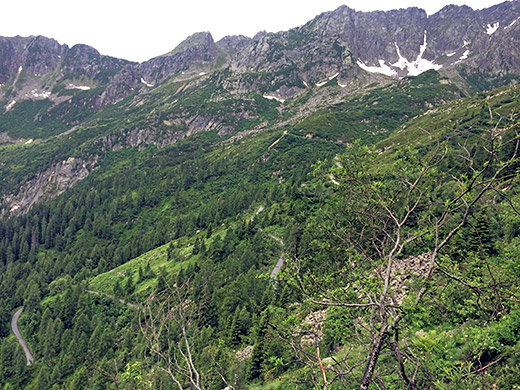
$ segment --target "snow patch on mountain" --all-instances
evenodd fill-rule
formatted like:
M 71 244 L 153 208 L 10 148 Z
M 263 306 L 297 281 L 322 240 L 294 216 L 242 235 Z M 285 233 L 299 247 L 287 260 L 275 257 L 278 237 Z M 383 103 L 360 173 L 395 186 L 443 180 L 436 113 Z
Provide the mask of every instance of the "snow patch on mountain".
M 498 21 L 497 23 L 491 24 L 487 24 L 486 29 L 486 33 L 491 36 L 492 35 L 497 31 L 500 25 L 500 24 Z
M 284 103 L 285 101 L 285 99 L 279 98 L 273 95 L 264 94 L 263 97 L 269 100 L 275 100 L 281 103 Z
M 371 73 L 378 73 L 383 74 L 389 76 L 397 76 L 397 72 L 388 66 L 385 62 L 385 61 L 380 59 L 379 61 L 378 59 L 379 65 L 380 66 L 368 66 L 365 64 L 360 60 L 357 61 L 357 65 L 363 69 L 364 70 Z M 319 87 L 321 85 L 315 84 Z
M 40 92 L 36 89 L 34 89 L 31 91 L 32 97 L 37 98 L 45 98 L 43 99 L 50 97 L 51 93 L 52 92 L 46 91 Z
M 86 91 L 84 90 L 89 90 L 92 88 L 88 86 L 82 86 L 80 85 L 78 86 L 70 83 L 68 86 L 70 89 L 76 89 Z
M 154 87 L 154 85 L 149 83 L 148 82 L 144 80 L 145 79 L 141 77 L 141 80 L 140 78 L 141 83 L 147 86 L 148 87 Z
M 327 80 L 322 81 L 315 84 L 315 86 L 320 87 L 326 85 L 329 81 L 334 79 L 335 78 L 339 76 L 339 72 L 336 73 L 328 77 L 327 76 Z M 305 85 L 307 86 L 306 82 Z
M 458 60 L 458 61 L 455 62 L 455 64 L 459 63 L 464 60 L 468 58 L 469 56 L 470 51 L 471 50 L 467 49 Z
M 400 50 L 398 44 L 394 42 L 399 59 L 396 63 L 391 66 L 398 67 L 403 70 L 406 70 L 408 75 L 416 76 L 428 70 L 438 70 L 442 68 L 442 65 L 436 64 L 432 61 L 423 58 L 424 53 L 427 47 L 427 33 L 425 29 L 423 37 L 423 43 L 420 47 L 420 51 L 418 56 L 415 61 L 411 62 L 406 58 L 401 55 Z
M 6 106 L 6 111 L 8 111 L 15 105 L 16 101 L 17 100 L 14 100 Z
M 520 21 L 520 17 L 518 17 L 518 18 L 514 20 L 514 21 L 504 28 L 505 29 L 511 28 L 519 19 Z

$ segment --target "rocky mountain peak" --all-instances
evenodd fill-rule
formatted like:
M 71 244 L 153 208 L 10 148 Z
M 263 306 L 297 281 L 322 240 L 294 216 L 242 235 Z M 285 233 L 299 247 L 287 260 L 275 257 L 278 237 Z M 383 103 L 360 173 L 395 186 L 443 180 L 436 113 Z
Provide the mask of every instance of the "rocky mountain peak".
M 215 43 L 212 36 L 210 32 L 198 32 L 191 35 L 183 41 L 168 54 L 173 55 L 183 53 L 187 51 L 200 50 L 205 50 L 211 51 L 215 47 Z
M 227 53 L 235 53 L 239 52 L 252 42 L 254 39 L 241 35 L 235 35 L 233 36 L 228 36 L 224 37 L 217 42 L 216 45 Z
M 0 135 L 7 143 L 28 142 L 73 130 L 87 118 L 93 118 L 108 105 L 120 102 L 118 107 L 131 113 L 116 138 L 110 140 L 110 150 L 128 146 L 139 147 L 153 143 L 166 146 L 198 131 L 218 130 L 218 134 L 228 134 L 248 126 L 260 117 L 255 107 L 267 105 L 273 113 L 296 108 L 296 117 L 302 117 L 318 107 L 342 101 L 345 96 L 363 91 L 370 85 L 405 85 L 423 72 L 436 70 L 425 77 L 455 85 L 466 94 L 520 80 L 520 2 L 503 3 L 485 10 L 476 11 L 466 6 L 448 6 L 429 17 L 424 10 L 414 7 L 389 11 L 360 12 L 345 6 L 319 15 L 301 27 L 275 33 L 260 32 L 253 37 L 229 36 L 215 42 L 210 32 L 198 32 L 188 37 L 170 52 L 139 64 L 101 55 L 96 49 L 85 45 L 66 46 L 46 37 L 28 37 L 0 38 L 0 99 L 3 109 L 0 113 Z M 19 114 L 28 120 L 21 126 L 11 119 Z
M 21 97 L 32 99 L 49 98 L 55 102 L 65 99 L 51 93 L 60 88 L 76 88 L 80 91 L 97 86 L 105 87 L 96 100 L 96 107 L 116 102 L 136 92 L 153 88 L 169 80 L 195 80 L 213 71 L 229 67 L 234 78 L 225 82 L 227 88 L 236 92 L 259 92 L 264 96 L 282 101 L 301 95 L 309 88 L 323 86 L 333 79 L 343 88 L 361 76 L 383 80 L 387 77 L 398 78 L 414 76 L 431 69 L 443 72 L 449 77 L 470 80 L 477 89 L 512 82 L 520 73 L 520 51 L 518 41 L 520 21 L 520 1 L 508 1 L 487 9 L 476 11 L 467 6 L 449 5 L 430 17 L 423 9 L 413 7 L 388 11 L 360 12 L 346 6 L 321 14 L 302 26 L 278 33 L 259 32 L 252 39 L 242 36 L 224 37 L 216 43 L 210 32 L 198 32 L 188 37 L 170 52 L 140 64 L 132 63 L 100 55 L 98 51 L 85 45 L 77 45 L 70 48 L 46 37 L 12 38 L 0 38 L 0 84 L 5 84 L 4 92 L 27 72 L 33 75 L 30 83 L 4 97 L 5 107 L 10 107 Z M 52 73 L 51 83 L 33 78 Z M 475 84 L 474 74 L 486 74 L 476 77 L 480 80 Z M 87 79 L 84 85 L 75 82 Z
M 131 62 L 101 55 L 96 49 L 89 46 L 80 44 L 70 48 L 66 45 L 62 45 L 55 40 L 41 36 L 0 38 L 0 83 L 4 86 L 0 91 L 0 99 L 6 101 L 4 107 L 7 112 L 16 104 L 23 100 L 44 100 L 48 99 L 55 103 L 60 103 L 69 98 L 65 95 L 71 96 L 85 90 L 108 83 L 110 78 Z M 59 92 L 65 90 L 69 91 L 65 94 Z M 81 84 L 76 83 L 80 80 Z

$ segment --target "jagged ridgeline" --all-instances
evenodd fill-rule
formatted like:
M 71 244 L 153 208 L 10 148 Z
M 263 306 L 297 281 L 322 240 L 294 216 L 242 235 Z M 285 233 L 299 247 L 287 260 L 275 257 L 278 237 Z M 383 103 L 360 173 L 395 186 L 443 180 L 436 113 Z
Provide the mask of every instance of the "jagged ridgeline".
M 520 89 L 519 2 L 509 1 L 477 12 L 468 7 L 448 6 L 431 16 L 419 9 L 364 13 L 344 7 L 322 14 L 301 27 L 278 33 L 260 33 L 252 38 L 233 36 L 215 42 L 209 32 L 194 34 L 170 52 L 140 64 L 100 55 L 95 49 L 80 44 L 71 48 L 44 37 L 0 38 L 0 387 L 7 389 L 340 389 L 513 388 L 520 380 L 519 242 L 520 218 L 518 171 Z M 32 355 L 26 355 L 9 327 L 18 328 Z

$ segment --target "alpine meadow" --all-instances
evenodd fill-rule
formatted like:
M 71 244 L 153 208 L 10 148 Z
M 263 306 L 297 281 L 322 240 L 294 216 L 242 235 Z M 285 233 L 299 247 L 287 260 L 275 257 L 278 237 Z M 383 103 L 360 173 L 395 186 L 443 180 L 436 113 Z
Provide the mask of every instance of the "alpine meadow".
M 210 32 L 195 33 L 170 52 L 140 63 L 102 55 L 94 48 L 80 44 L 70 47 L 44 36 L 0 37 L 0 388 L 36 390 L 156 390 L 519 389 L 520 377 L 520 1 L 513 0 L 480 10 L 450 4 L 431 16 L 419 8 L 361 13 L 346 6 L 321 14 L 300 27 L 276 33 L 260 32 L 253 37 L 229 36 L 215 42 Z

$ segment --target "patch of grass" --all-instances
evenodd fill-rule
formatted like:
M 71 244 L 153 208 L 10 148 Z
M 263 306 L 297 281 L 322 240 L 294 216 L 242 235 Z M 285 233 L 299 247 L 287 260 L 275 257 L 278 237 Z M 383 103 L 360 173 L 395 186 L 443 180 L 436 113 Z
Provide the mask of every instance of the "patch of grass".
M 134 282 L 137 280 L 139 267 L 145 268 L 148 263 L 152 271 L 155 275 L 159 275 L 160 268 L 163 267 L 170 273 L 177 272 L 181 265 L 187 262 L 172 262 L 167 260 L 167 249 L 169 244 L 165 244 L 150 251 L 119 266 L 114 269 L 96 276 L 90 283 L 88 287 L 95 291 L 108 294 L 112 294 L 117 281 L 122 284 L 130 274 L 134 278 Z M 155 285 L 155 278 L 151 278 L 143 281 L 136 286 L 136 291 L 141 292 Z M 184 248 L 183 253 L 188 253 L 188 248 Z

